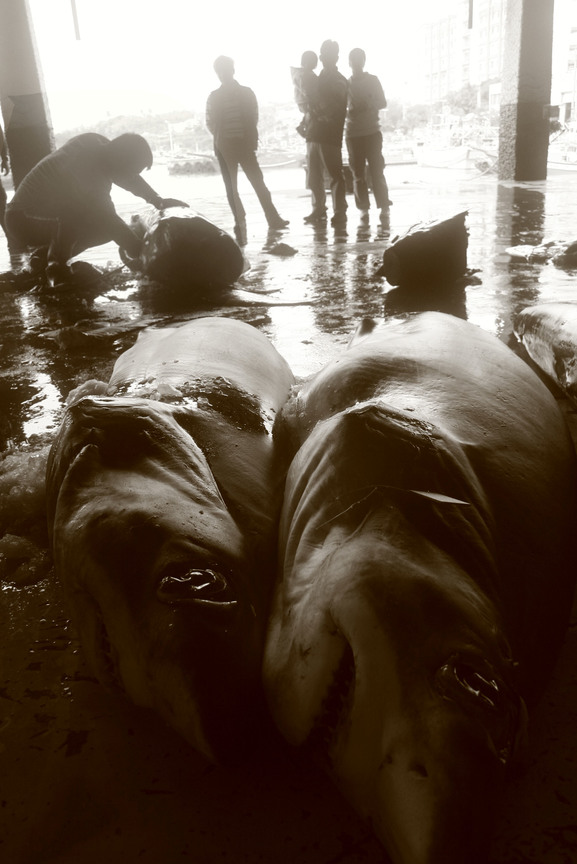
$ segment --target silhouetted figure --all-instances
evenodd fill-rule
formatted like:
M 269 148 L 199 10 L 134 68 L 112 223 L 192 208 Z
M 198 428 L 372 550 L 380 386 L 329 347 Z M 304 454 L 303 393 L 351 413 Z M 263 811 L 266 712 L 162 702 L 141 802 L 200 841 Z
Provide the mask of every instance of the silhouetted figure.
M 70 282 L 72 276 L 66 262 L 88 248 L 113 241 L 131 257 L 138 257 L 141 247 L 141 240 L 116 212 L 111 196 L 111 187 L 115 184 L 148 202 L 159 210 L 175 206 L 189 206 L 173 198 L 162 199 L 139 174 L 152 166 L 153 158 L 151 150 L 145 139 L 138 134 L 126 133 L 112 140 L 95 133 L 85 133 L 74 137 L 40 161 L 22 180 L 6 210 L 6 223 L 9 236 L 23 246 L 37 250 L 30 263 L 38 270 L 45 268 L 49 285 L 54 286 Z
M 344 225 L 346 221 L 347 202 L 342 160 L 342 143 L 347 103 L 347 81 L 337 68 L 339 53 L 338 43 L 327 39 L 322 45 L 320 51 L 320 58 L 323 68 L 319 74 L 315 97 L 311 102 L 311 117 L 306 130 L 308 181 L 311 192 L 312 212 L 305 218 L 305 222 L 314 224 L 326 220 L 326 213 L 325 171 L 330 179 L 330 186 L 334 213 L 331 221 L 332 225 Z
M 9 173 L 10 168 L 9 167 L 8 150 L 4 133 L 0 125 L 0 165 L 1 173 L 5 175 Z M 0 180 L 0 225 L 6 235 L 5 210 L 6 210 L 7 194 Z
M 318 64 L 318 55 L 313 51 L 307 50 L 302 54 L 300 67 L 291 67 L 291 74 L 294 90 L 294 97 L 298 108 L 304 116 L 296 130 L 301 136 L 306 138 L 306 131 L 311 119 L 311 103 L 316 99 L 316 91 L 318 83 L 318 77 L 314 71 Z
M 382 151 L 383 141 L 379 118 L 379 111 L 385 108 L 387 104 L 383 88 L 377 76 L 364 72 L 366 57 L 364 49 L 354 48 L 349 55 L 349 63 L 352 73 L 348 83 L 348 101 L 345 131 L 345 137 L 349 158 L 349 163 L 353 176 L 355 204 L 366 218 L 370 207 L 367 179 L 367 167 L 370 174 L 372 190 L 377 207 L 381 210 L 381 217 L 384 218 L 391 203 L 387 184 L 384 174 L 385 162 Z
M 235 79 L 234 61 L 230 57 L 220 56 L 214 61 L 214 69 L 221 83 L 220 87 L 209 94 L 206 107 L 206 124 L 214 139 L 214 147 L 225 186 L 227 197 L 235 221 L 234 228 L 235 236 L 240 246 L 247 243 L 246 215 L 238 190 L 238 168 L 241 167 L 256 193 L 270 228 L 279 230 L 290 224 L 280 216 L 273 203 L 256 156 L 258 144 L 258 104 L 254 92 L 248 87 L 240 85 Z

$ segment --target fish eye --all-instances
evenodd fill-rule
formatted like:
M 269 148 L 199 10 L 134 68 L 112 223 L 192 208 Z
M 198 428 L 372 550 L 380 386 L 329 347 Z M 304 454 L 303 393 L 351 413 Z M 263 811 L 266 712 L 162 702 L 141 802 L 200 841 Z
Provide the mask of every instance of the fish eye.
M 212 568 L 193 568 L 185 569 L 180 565 L 174 565 L 166 568 L 157 590 L 157 596 L 163 602 L 170 604 L 197 602 L 216 604 L 233 605 L 237 602 L 235 594 L 226 576 L 219 570 Z

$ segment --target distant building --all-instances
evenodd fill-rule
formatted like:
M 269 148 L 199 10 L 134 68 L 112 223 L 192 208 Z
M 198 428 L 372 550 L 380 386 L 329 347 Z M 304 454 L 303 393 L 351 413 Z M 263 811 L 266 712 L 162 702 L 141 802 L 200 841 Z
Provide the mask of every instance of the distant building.
M 485 110 L 498 110 L 501 68 L 504 45 L 504 21 L 506 0 L 456 0 L 450 10 L 422 27 L 422 75 L 424 83 L 423 91 L 429 104 L 443 103 L 449 95 L 470 86 L 478 88 L 478 107 Z
M 421 50 L 416 73 L 420 79 L 419 100 L 433 106 L 445 102 L 449 94 L 455 93 L 466 87 L 477 88 L 477 108 L 495 117 L 499 117 L 502 63 L 505 49 L 505 31 L 507 0 L 454 0 L 450 7 L 420 27 Z M 551 104 L 562 123 L 577 122 L 577 0 L 555 0 Z
M 551 105 L 555 107 L 558 118 L 562 123 L 577 123 L 576 95 L 577 83 L 577 0 L 555 0 L 555 26 L 553 48 L 553 72 Z
M 458 91 L 468 82 L 470 69 L 470 31 L 468 25 L 468 14 L 469 0 L 455 0 L 454 9 L 423 25 L 421 29 L 422 49 L 420 53 L 423 85 L 422 92 L 424 102 L 433 105 L 444 101 L 448 93 Z
M 478 88 L 478 108 L 492 115 L 499 116 L 502 62 L 505 48 L 505 30 L 506 0 L 470 0 L 473 8 L 471 36 L 472 42 L 472 58 L 469 83 Z

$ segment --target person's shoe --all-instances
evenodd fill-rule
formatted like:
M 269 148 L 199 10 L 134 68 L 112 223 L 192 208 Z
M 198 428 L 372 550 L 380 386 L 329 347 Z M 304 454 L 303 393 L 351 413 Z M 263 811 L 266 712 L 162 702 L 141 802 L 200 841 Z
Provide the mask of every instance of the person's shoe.
M 272 217 L 268 222 L 268 227 L 274 230 L 279 230 L 285 228 L 290 224 L 289 220 L 283 219 L 280 215 L 276 215 L 278 216 Z
M 327 216 L 326 211 L 314 211 L 304 217 L 303 221 L 308 224 L 319 224 L 326 221 Z
M 138 273 L 142 272 L 143 268 L 142 262 L 140 257 L 135 258 L 129 255 L 127 251 L 121 247 L 119 247 L 119 256 L 123 264 L 134 273 Z
M 335 213 L 331 219 L 331 226 L 341 227 L 346 225 L 347 219 L 346 212 L 340 213 Z

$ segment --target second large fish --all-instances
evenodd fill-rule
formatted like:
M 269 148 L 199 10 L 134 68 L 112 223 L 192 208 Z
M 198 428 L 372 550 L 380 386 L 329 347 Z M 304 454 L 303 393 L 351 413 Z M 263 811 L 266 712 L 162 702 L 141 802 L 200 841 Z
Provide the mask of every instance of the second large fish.
M 135 703 L 153 708 L 199 750 L 211 758 L 227 760 L 246 747 L 254 728 L 260 697 L 260 662 L 272 575 L 283 474 L 272 435 L 273 421 L 294 380 L 289 367 L 265 336 L 248 324 L 224 318 L 203 318 L 179 327 L 145 332 L 131 349 L 118 358 L 109 383 L 89 382 L 74 393 L 51 453 L 48 469 L 48 517 L 56 571 L 62 580 L 89 664 L 102 683 L 122 688 Z

